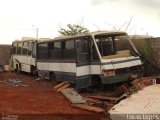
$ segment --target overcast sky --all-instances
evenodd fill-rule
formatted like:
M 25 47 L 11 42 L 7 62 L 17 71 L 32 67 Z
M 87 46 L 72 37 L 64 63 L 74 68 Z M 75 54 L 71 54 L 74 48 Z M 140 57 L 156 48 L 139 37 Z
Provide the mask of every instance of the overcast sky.
M 126 31 L 126 27 L 129 34 L 136 34 L 156 36 L 160 36 L 160 0 L 0 0 L 0 44 L 11 44 L 14 39 L 20 39 L 25 36 L 28 37 L 36 37 L 36 28 L 40 29 L 38 33 L 39 37 L 48 37 L 52 38 L 58 36 L 58 31 L 60 27 L 64 27 L 68 24 L 78 24 L 82 25 L 86 27 L 91 31 L 100 30 L 121 30 Z M 127 25 L 131 19 L 131 22 L 127 28 Z

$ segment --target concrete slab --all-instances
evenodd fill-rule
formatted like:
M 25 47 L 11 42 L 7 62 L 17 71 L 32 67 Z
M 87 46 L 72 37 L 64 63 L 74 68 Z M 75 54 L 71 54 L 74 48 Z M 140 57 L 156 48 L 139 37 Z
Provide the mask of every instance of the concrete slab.
M 149 115 L 158 114 L 156 115 L 160 114 L 160 86 L 158 83 L 157 85 L 153 85 L 146 87 L 141 90 L 140 90 L 136 93 L 123 100 L 119 103 L 109 110 L 110 116 L 112 120 L 126 120 L 134 118 L 135 119 L 139 119 L 136 117 L 142 118 L 143 120 L 144 115 Z

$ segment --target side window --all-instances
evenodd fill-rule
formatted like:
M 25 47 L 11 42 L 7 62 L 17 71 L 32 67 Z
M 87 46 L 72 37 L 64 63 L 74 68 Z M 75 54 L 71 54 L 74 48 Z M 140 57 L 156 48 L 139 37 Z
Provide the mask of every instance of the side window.
M 46 58 L 47 60 L 48 56 L 48 43 L 39 43 L 38 46 L 38 58 L 43 58 L 41 59 Z
M 22 51 L 22 55 L 27 55 L 28 47 L 28 42 L 24 42 L 23 44 Z
M 96 37 L 96 42 L 101 55 L 102 56 L 114 55 L 115 53 L 115 52 L 114 37 Z
M 98 53 L 94 44 L 93 42 L 92 45 L 92 60 L 95 61 L 99 61 Z
M 15 42 L 12 46 L 12 52 L 13 54 L 17 54 L 17 44 Z
M 61 42 L 50 42 L 49 45 L 49 59 L 60 59 L 61 57 Z
M 36 58 L 37 54 L 37 43 L 35 42 L 33 43 L 32 56 L 34 58 Z
M 22 43 L 18 43 L 17 50 L 17 54 L 21 55 L 22 45 Z
M 114 42 L 114 39 L 110 37 L 107 38 L 106 37 L 103 41 L 102 39 L 103 43 L 102 41 L 102 47 L 103 51 L 102 56 L 113 55 L 115 54 L 114 44 L 113 40 Z
M 33 42 L 29 42 L 28 45 L 28 54 L 30 57 L 32 53 L 33 43 Z
M 82 62 L 89 62 L 90 60 L 90 39 L 87 37 L 83 37 L 85 38 L 79 38 L 76 40 L 76 44 L 77 58 L 77 62 L 81 63 Z
M 71 60 L 75 60 L 75 45 L 74 40 L 66 40 L 68 41 L 63 41 L 64 47 L 63 46 L 62 57 L 64 59 Z

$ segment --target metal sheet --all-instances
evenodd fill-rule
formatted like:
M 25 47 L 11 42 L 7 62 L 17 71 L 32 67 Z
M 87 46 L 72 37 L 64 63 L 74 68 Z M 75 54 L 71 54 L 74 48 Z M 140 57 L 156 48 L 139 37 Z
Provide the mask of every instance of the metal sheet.
M 79 104 L 86 103 L 86 100 L 80 95 L 72 88 L 68 88 L 61 90 L 61 92 L 71 103 L 75 104 Z

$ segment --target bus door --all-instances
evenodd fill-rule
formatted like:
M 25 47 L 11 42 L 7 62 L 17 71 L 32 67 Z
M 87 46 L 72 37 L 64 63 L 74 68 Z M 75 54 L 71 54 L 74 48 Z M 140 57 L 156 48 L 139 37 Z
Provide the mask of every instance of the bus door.
M 90 71 L 91 71 L 90 68 L 90 41 L 88 37 L 84 37 L 82 38 L 78 38 L 75 40 L 76 50 L 76 56 L 77 54 L 76 61 L 77 59 L 76 63 L 76 67 L 77 71 L 76 74 L 77 78 L 76 83 L 76 87 L 79 88 L 87 87 L 89 85 L 90 75 L 91 74 Z

